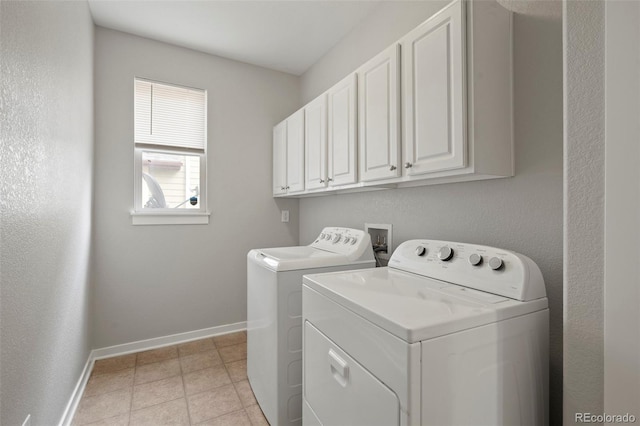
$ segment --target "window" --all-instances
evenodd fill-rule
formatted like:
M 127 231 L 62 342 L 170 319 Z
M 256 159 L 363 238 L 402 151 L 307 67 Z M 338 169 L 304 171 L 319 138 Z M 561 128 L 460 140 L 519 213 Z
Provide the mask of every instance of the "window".
M 207 95 L 205 90 L 172 85 L 136 78 L 134 94 L 134 140 L 135 178 L 133 224 L 144 224 L 208 223 L 208 215 L 206 202 L 206 158 L 207 132 L 206 113 Z

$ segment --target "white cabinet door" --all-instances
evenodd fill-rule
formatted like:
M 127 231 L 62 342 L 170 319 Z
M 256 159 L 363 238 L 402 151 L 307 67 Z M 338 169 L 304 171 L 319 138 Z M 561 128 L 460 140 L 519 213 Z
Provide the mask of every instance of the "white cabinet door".
M 429 20 L 412 31 L 401 40 L 403 77 L 404 166 L 408 176 L 466 167 L 467 159 L 465 129 L 466 101 L 464 79 L 464 2 L 458 1 L 445 8 L 437 17 Z
M 274 127 L 273 132 L 273 195 L 281 195 L 286 193 L 287 179 L 287 155 L 286 132 L 286 121 L 283 121 Z
M 325 93 L 304 107 L 305 121 L 305 186 L 307 190 L 322 188 L 327 187 L 327 143 L 326 120 L 326 94 Z
M 358 78 L 359 170 L 360 181 L 370 181 L 400 176 L 399 163 L 400 159 L 399 116 L 400 101 L 399 96 L 399 52 L 400 46 L 396 44 L 381 53 L 358 69 L 357 74 Z
M 356 74 L 354 73 L 341 81 L 328 91 L 328 179 L 331 186 L 357 183 L 356 133 Z
M 286 188 L 288 193 L 294 193 L 304 191 L 304 110 L 299 110 L 286 120 L 287 145 L 286 149 L 287 153 L 286 163 L 287 175 L 287 183 Z

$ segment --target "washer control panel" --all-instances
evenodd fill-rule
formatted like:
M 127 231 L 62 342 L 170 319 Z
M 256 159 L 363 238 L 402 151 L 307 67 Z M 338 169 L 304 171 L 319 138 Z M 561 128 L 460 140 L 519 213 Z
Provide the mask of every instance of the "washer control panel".
M 365 248 L 371 248 L 371 242 L 370 235 L 364 231 L 350 228 L 332 227 L 328 227 L 323 229 L 319 235 L 311 245 L 312 247 L 335 253 L 348 255 L 360 252 Z
M 432 240 L 411 240 L 403 243 L 395 250 L 389 262 L 389 267 L 406 271 L 470 288 L 518 300 L 531 300 L 547 296 L 544 283 L 539 267 L 526 256 L 507 250 L 480 245 Z

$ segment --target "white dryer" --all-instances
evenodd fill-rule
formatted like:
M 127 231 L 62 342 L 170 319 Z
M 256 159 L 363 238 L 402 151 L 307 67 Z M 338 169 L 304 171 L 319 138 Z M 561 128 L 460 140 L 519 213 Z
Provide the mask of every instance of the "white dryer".
M 304 276 L 303 290 L 303 425 L 457 425 L 548 425 L 548 306 L 543 279 L 538 266 L 527 257 L 510 251 L 477 245 L 428 240 L 411 240 L 400 245 L 390 259 L 390 267 Z
M 247 271 L 247 375 L 255 396 L 271 426 L 300 425 L 302 420 L 302 274 L 375 267 L 375 263 L 370 236 L 364 231 L 346 228 L 331 227 L 324 229 L 315 241 L 308 246 L 288 247 L 251 250 L 248 254 Z

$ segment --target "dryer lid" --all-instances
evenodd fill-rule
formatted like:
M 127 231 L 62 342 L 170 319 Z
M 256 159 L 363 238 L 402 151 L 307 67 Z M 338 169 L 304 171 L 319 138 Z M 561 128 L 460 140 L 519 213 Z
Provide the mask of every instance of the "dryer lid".
M 363 270 L 306 275 L 302 278 L 305 286 L 316 291 L 407 342 L 412 343 L 472 328 L 547 308 L 547 298 L 542 298 L 529 302 L 522 302 L 402 271 L 389 268 L 376 268 Z

